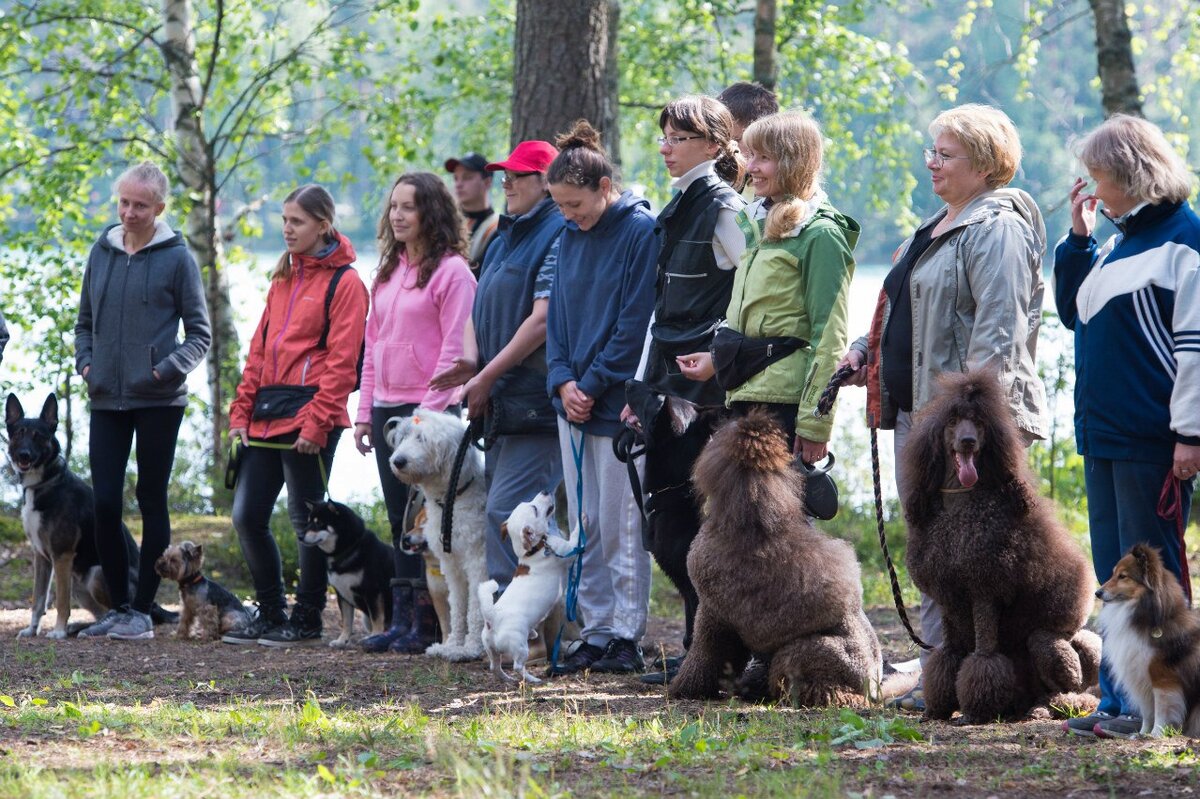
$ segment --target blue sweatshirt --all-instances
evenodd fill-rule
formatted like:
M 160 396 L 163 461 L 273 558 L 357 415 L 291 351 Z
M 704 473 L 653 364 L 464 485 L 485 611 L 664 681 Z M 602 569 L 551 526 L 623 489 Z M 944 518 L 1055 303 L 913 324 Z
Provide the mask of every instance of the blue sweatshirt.
M 1121 232 L 1100 247 L 1095 239 L 1068 233 L 1055 250 L 1055 299 L 1064 324 L 1075 332 L 1076 383 L 1075 388 L 1076 441 L 1080 454 L 1102 459 L 1171 464 L 1175 443 L 1200 444 L 1200 218 L 1184 203 L 1166 203 L 1140 207 L 1117 222 Z
M 569 220 L 562 232 L 557 270 L 549 304 L 547 327 L 547 386 L 559 416 L 566 418 L 557 388 L 573 379 L 581 391 L 595 399 L 590 420 L 581 426 L 586 433 L 612 437 L 620 431 L 620 413 L 625 403 L 624 381 L 635 376 L 655 298 L 656 262 L 660 245 L 655 231 L 656 223 L 647 201 L 626 191 L 610 204 L 594 227 L 584 232 Z

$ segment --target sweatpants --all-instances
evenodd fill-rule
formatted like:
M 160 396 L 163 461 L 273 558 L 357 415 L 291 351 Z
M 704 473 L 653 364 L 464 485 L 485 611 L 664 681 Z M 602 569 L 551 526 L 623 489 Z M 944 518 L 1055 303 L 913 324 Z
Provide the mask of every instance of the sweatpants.
M 1100 584 L 1109 579 L 1117 562 L 1136 543 L 1146 543 L 1160 550 L 1164 564 L 1177 577 L 1181 576 L 1179 540 L 1175 521 L 1162 518 L 1157 513 L 1160 494 L 1172 467 L 1171 461 L 1153 464 L 1085 457 L 1084 462 L 1092 556 L 1097 579 Z M 1098 710 L 1115 715 L 1133 712 L 1133 708 L 1116 684 L 1110 672 L 1107 659 L 1102 657 L 1100 676 L 1101 701 Z M 1181 501 L 1185 530 L 1195 483 L 1193 478 L 1181 483 Z
M 93 410 L 90 417 L 89 457 L 95 501 L 94 534 L 97 551 L 113 607 L 118 608 L 128 605 L 142 613 L 150 613 L 161 579 L 154 569 L 155 562 L 170 543 L 171 533 L 168 503 L 168 490 L 179 430 L 185 410 L 182 406 L 160 406 L 121 411 Z M 130 563 L 122 526 L 123 491 L 127 464 L 136 435 L 136 496 L 143 523 L 138 572 L 137 592 L 131 603 L 128 595 Z
M 500 528 L 517 505 L 531 499 L 543 490 L 553 496 L 562 479 L 562 461 L 557 434 L 499 436 L 493 445 L 485 454 L 485 466 L 488 485 L 487 505 L 486 552 L 489 578 L 497 582 L 502 593 L 510 582 L 518 562 L 518 556 L 514 553 L 513 542 L 502 538 Z
M 337 443 L 344 428 L 334 428 L 328 435 L 326 445 L 318 455 L 302 454 L 290 449 L 284 450 L 250 446 L 243 453 L 233 500 L 232 521 L 254 585 L 257 603 L 266 608 L 282 608 L 286 605 L 280 553 L 270 528 L 270 519 L 280 492 L 286 484 L 288 514 L 296 535 L 302 535 L 308 519 L 307 501 L 320 502 L 326 494 L 317 458 L 324 460 L 327 475 L 330 471 Z M 296 593 L 297 604 L 320 611 L 326 606 L 327 556 L 317 547 L 300 544 L 299 549 L 300 577 Z M 293 444 L 299 435 L 294 432 L 264 440 L 273 444 Z
M 582 637 L 589 644 L 602 647 L 615 638 L 639 642 L 645 633 L 651 584 L 650 554 L 642 547 L 640 521 L 626 467 L 613 454 L 611 437 L 585 434 L 560 417 L 558 421 L 560 450 L 571 525 L 577 524 L 579 508 L 576 465 L 572 443 L 577 451 L 582 445 L 582 508 L 586 523 L 586 540 L 578 598 L 582 621 Z

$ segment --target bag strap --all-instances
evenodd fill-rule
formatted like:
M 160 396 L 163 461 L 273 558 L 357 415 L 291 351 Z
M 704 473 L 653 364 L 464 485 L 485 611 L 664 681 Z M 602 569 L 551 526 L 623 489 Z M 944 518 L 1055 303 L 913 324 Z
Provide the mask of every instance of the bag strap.
M 324 306 L 325 314 L 325 321 L 321 336 L 317 345 L 317 349 L 327 349 L 327 339 L 330 331 L 331 323 L 331 307 L 337 287 L 344 273 L 352 267 L 349 265 L 343 265 L 336 270 L 329 283 L 326 294 Z

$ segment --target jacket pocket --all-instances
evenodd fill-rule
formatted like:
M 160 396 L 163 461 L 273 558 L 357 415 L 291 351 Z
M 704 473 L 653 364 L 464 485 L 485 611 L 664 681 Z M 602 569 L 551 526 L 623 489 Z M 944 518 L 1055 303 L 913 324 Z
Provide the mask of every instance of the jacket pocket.
M 166 398 L 173 397 L 178 393 L 183 381 L 181 377 L 165 380 L 155 379 L 153 371 L 157 361 L 157 347 L 150 345 L 142 349 L 143 356 L 136 359 L 127 372 L 127 379 L 128 391 L 131 396 L 146 398 Z
M 431 376 L 431 366 L 427 366 L 422 363 L 412 343 L 388 343 L 382 346 L 377 343 L 375 349 L 375 368 L 377 381 L 386 391 L 425 390 Z

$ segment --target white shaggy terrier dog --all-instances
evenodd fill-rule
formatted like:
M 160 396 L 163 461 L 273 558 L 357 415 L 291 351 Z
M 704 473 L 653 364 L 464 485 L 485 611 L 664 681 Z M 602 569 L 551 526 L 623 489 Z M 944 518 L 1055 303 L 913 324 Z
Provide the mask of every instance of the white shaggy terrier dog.
M 513 577 L 505 593 L 493 605 L 493 596 L 498 587 L 497 581 L 489 580 L 477 588 L 484 616 L 483 645 L 488 656 L 491 672 L 505 682 L 526 681 L 536 683 L 542 681 L 527 671 L 526 664 L 529 654 L 529 641 L 537 638 L 537 630 L 562 598 L 564 579 L 574 559 L 566 556 L 576 548 L 580 534 L 577 526 L 569 540 L 564 538 L 553 528 L 554 500 L 550 494 L 541 492 L 532 500 L 518 505 L 501 528 L 505 536 L 511 538 L 521 554 Z M 501 663 L 502 653 L 512 658 L 515 677 L 504 673 Z
M 393 451 L 390 460 L 391 469 L 398 479 L 421 490 L 427 498 L 424 537 L 439 559 L 449 590 L 450 628 L 443 631 L 443 642 L 429 646 L 425 653 L 454 661 L 478 660 L 483 652 L 481 637 L 483 622 L 476 587 L 487 578 L 484 536 L 485 522 L 486 489 L 482 454 L 474 447 L 469 447 L 461 469 L 453 511 L 452 552 L 445 553 L 440 542 L 444 503 L 457 450 L 467 426 L 457 415 L 418 409 L 411 417 L 394 417 L 385 424 L 385 436 Z

